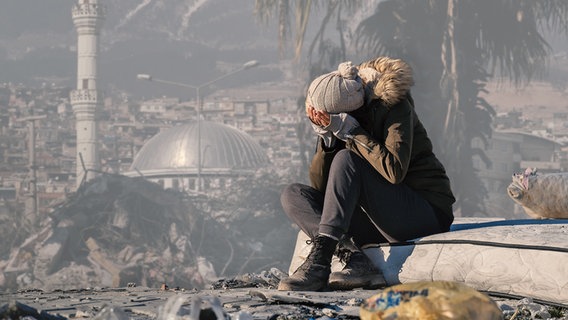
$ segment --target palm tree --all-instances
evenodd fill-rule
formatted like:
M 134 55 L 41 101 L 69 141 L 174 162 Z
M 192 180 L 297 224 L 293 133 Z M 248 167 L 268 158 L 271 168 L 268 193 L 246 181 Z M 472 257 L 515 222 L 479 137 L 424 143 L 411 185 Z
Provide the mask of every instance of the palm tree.
M 306 80 L 311 79 L 336 67 L 338 62 L 344 60 L 346 55 L 345 44 L 346 40 L 342 23 L 343 14 L 353 13 L 359 6 L 362 0 L 299 0 L 295 1 L 283 0 L 255 0 L 255 14 L 262 23 L 268 24 L 272 17 L 276 15 L 279 43 L 279 50 L 281 59 L 286 59 L 289 39 L 291 33 L 295 34 L 293 45 L 293 61 L 296 66 L 300 65 L 306 33 L 310 18 L 314 12 L 323 12 L 322 20 L 315 36 L 308 49 L 307 75 Z M 300 151 L 302 166 L 298 175 L 305 178 L 309 163 L 305 151 L 310 149 L 314 137 L 310 126 L 305 121 L 297 123 L 296 130 Z M 332 18 L 336 21 L 336 28 L 339 37 L 340 47 L 329 41 L 325 36 Z M 297 102 L 297 112 L 304 114 L 304 98 L 302 92 Z M 297 71 L 305 68 L 296 67 Z M 315 61 L 310 59 L 317 55 Z M 292 19 L 294 24 L 290 25 Z
M 288 40 L 290 33 L 295 32 L 294 47 L 294 59 L 297 63 L 301 57 L 307 29 L 312 12 L 322 10 L 324 14 L 321 21 L 320 26 L 308 50 L 310 56 L 314 52 L 316 44 L 321 48 L 325 47 L 325 32 L 332 18 L 336 18 L 336 29 L 339 34 L 341 48 L 344 48 L 345 38 L 343 25 L 343 15 L 348 15 L 356 10 L 361 6 L 362 0 L 298 0 L 294 1 L 286 0 L 255 0 L 255 13 L 261 22 L 268 23 L 271 19 L 273 15 L 277 17 L 279 46 L 281 58 L 285 57 Z M 289 24 L 293 17 L 294 21 L 293 27 Z
M 471 141 L 477 137 L 485 141 L 491 134 L 491 121 L 495 110 L 480 96 L 490 75 L 497 74 L 508 78 L 517 85 L 524 85 L 540 72 L 545 70 L 546 59 L 549 54 L 549 47 L 542 35 L 543 31 L 567 32 L 568 26 L 568 1 L 544 0 L 459 1 L 455 0 L 405 1 L 388 0 L 380 3 L 374 13 L 359 25 L 357 41 L 360 47 L 372 52 L 402 56 L 416 65 L 417 83 L 422 84 L 416 94 L 421 95 L 416 100 L 421 102 L 427 116 L 428 128 L 434 128 L 433 136 L 435 140 L 443 142 L 441 146 L 441 154 L 446 165 L 457 197 L 456 209 L 463 215 L 472 215 L 484 211 L 483 203 L 485 190 L 473 166 L 473 156 L 478 156 L 488 163 L 483 150 L 471 147 Z M 439 111 L 445 105 L 444 112 Z
M 406 1 L 386 0 L 378 2 L 374 13 L 359 23 L 354 40 L 356 46 L 370 58 L 380 55 L 388 55 L 400 57 L 410 62 L 414 67 L 417 86 L 414 93 L 423 122 L 430 130 L 433 140 L 440 142 L 437 148 L 452 180 L 454 191 L 458 200 L 455 207 L 458 214 L 463 216 L 472 215 L 484 211 L 483 202 L 486 192 L 473 166 L 473 159 L 476 155 L 489 164 L 483 149 L 471 147 L 471 141 L 477 137 L 485 141 L 491 134 L 491 123 L 494 110 L 480 95 L 485 89 L 485 85 L 489 77 L 497 74 L 508 78 L 517 85 L 525 84 L 541 71 L 545 70 L 546 59 L 550 48 L 541 34 L 545 31 L 568 33 L 568 2 L 564 0 L 415 0 Z M 262 4 L 280 12 L 274 3 L 288 4 L 292 1 L 267 1 L 257 0 L 257 9 Z M 296 36 L 296 54 L 299 54 L 305 33 L 304 27 L 300 37 Z M 309 8 L 296 6 L 296 10 L 303 10 L 300 21 L 304 21 L 310 14 Z M 335 8 L 331 5 L 341 1 L 328 1 L 327 6 L 328 13 Z M 298 1 L 304 5 L 312 1 Z M 360 4 L 353 4 L 352 10 Z M 310 49 L 308 57 L 314 54 Z M 333 65 L 343 60 L 339 58 Z

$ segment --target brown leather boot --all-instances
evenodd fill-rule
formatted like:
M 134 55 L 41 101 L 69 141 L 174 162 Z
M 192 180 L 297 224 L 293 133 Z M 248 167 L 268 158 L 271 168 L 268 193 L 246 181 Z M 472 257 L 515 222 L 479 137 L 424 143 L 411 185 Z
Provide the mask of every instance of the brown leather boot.
M 333 290 L 349 290 L 357 288 L 372 289 L 382 288 L 386 286 L 386 282 L 382 273 L 372 262 L 362 250 L 354 242 L 351 238 L 344 238 L 338 244 L 336 254 L 345 265 L 341 271 L 331 273 L 329 280 L 329 287 Z
M 325 236 L 319 235 L 313 239 L 313 246 L 309 254 L 303 264 L 290 276 L 281 280 L 278 287 L 279 291 L 321 291 L 327 288 L 328 281 L 331 270 L 330 266 L 332 257 L 337 245 L 337 240 Z

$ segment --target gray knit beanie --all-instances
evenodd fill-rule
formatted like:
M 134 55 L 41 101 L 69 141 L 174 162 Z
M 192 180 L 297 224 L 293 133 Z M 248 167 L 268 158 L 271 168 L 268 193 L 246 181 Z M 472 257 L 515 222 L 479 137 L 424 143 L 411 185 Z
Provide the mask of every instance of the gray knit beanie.
M 336 113 L 349 112 L 357 109 L 363 105 L 364 101 L 364 91 L 363 86 L 357 75 L 357 68 L 352 65 L 351 61 L 340 63 L 337 71 L 322 75 L 313 80 L 308 89 L 306 103 L 312 105 L 316 110 L 323 111 L 330 113 Z

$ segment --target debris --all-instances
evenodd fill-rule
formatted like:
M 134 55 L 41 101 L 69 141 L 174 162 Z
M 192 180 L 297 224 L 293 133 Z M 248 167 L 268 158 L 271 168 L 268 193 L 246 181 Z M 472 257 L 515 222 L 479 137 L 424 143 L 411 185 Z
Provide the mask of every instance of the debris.
M 15 301 L 8 304 L 6 304 L 0 307 L 0 319 L 24 319 L 29 317 L 33 319 L 42 320 L 61 320 L 67 318 L 50 314 L 44 311 L 39 312 L 36 309 L 21 303 Z
M 544 174 L 539 172 L 534 168 L 528 168 L 522 173 L 514 174 L 512 178 L 512 182 L 507 189 L 508 194 L 516 203 L 520 204 L 528 215 L 534 218 L 568 218 L 568 199 L 565 194 L 568 194 L 568 173 L 563 172 L 555 173 L 548 173 Z
M 211 289 L 219 289 L 242 288 L 261 288 L 276 289 L 280 280 L 285 274 L 280 270 L 272 267 L 270 271 L 263 271 L 259 274 L 255 274 L 247 273 L 242 275 L 238 275 L 232 278 L 228 279 L 221 279 L 211 285 Z
M 43 310 L 49 316 L 56 316 L 60 319 L 95 318 L 103 319 L 104 314 L 118 319 L 125 314 L 130 319 L 146 320 L 187 319 L 217 319 L 210 301 L 219 307 L 227 319 L 250 320 L 245 316 L 249 315 L 256 319 L 333 319 L 337 320 L 360 319 L 360 303 L 382 291 L 368 290 L 334 291 L 326 292 L 283 292 L 272 289 L 231 289 L 178 291 L 172 290 L 162 291 L 157 288 L 149 288 L 138 286 L 122 288 L 100 288 L 48 291 L 27 289 L 12 293 L 0 293 L 0 301 L 7 299 L 17 301 L 22 305 L 38 310 Z M 493 297 L 506 319 L 511 319 L 511 315 L 518 310 L 515 320 L 531 320 L 538 319 L 547 312 L 552 316 L 547 319 L 565 319 L 568 314 L 567 308 L 550 306 L 528 299 L 519 300 Z M 3 314 L 0 314 L 0 319 L 4 319 Z M 214 296 L 218 301 L 211 300 Z
M 267 302 L 273 304 L 293 304 L 311 306 L 315 306 L 329 309 L 331 307 L 330 304 L 324 301 L 319 301 L 302 297 L 283 294 L 279 292 L 276 293 L 267 291 L 265 292 L 252 290 L 250 293 L 251 296 L 259 297 L 262 301 Z
M 397 319 L 401 320 L 406 319 L 466 319 L 477 320 L 502 319 L 502 313 L 497 304 L 487 296 L 461 283 L 445 281 L 423 281 L 398 285 L 387 288 L 382 292 L 367 299 L 360 309 L 360 315 L 362 320 Z
M 244 207 L 247 197 L 235 198 L 239 191 L 230 192 L 230 197 L 221 198 L 194 196 L 162 187 L 141 177 L 132 178 L 120 175 L 104 174 L 83 184 L 79 190 L 41 219 L 41 229 L 34 232 L 10 251 L 5 261 L 0 259 L 0 289 L 15 290 L 26 288 L 40 288 L 47 290 L 87 287 L 127 287 L 131 285 L 159 288 L 166 283 L 173 288 L 204 289 L 224 277 L 262 270 L 266 267 L 287 265 L 294 231 L 289 223 L 283 224 L 286 215 L 274 210 L 281 210 L 276 190 L 262 188 L 262 193 L 271 197 L 273 210 L 266 200 L 257 208 L 250 202 Z M 273 284 L 279 281 L 274 275 L 267 274 L 255 281 Z
M 85 242 L 86 246 L 90 251 L 88 257 L 90 260 L 99 265 L 111 274 L 112 278 L 112 286 L 117 288 L 120 284 L 120 272 L 122 268 L 116 265 L 112 262 L 107 260 L 103 255 L 100 248 L 97 243 L 93 238 L 88 238 Z
M 542 319 L 565 318 L 564 316 L 568 315 L 568 309 L 562 309 L 562 308 L 546 306 L 535 302 L 530 298 L 523 298 L 523 299 L 507 304 L 503 304 L 500 306 L 506 319 L 514 319 L 518 320 L 527 319 Z
M 100 312 L 92 318 L 95 320 L 128 320 L 129 318 L 126 312 L 120 308 L 112 306 L 113 305 L 104 305 Z

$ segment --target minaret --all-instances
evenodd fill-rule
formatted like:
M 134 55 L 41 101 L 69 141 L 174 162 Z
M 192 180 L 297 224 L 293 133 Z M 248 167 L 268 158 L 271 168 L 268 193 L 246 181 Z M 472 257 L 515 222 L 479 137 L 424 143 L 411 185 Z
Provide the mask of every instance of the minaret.
M 102 96 L 97 87 L 97 57 L 99 50 L 99 36 L 102 23 L 104 19 L 104 8 L 95 0 L 79 0 L 72 10 L 72 18 L 78 34 L 77 55 L 77 88 L 70 93 L 70 100 L 76 119 L 76 145 L 77 159 L 76 163 L 77 171 L 77 187 L 79 187 L 83 180 L 90 180 L 96 175 L 92 170 L 99 170 L 99 163 L 97 133 L 97 112 L 102 103 Z M 89 170 L 85 178 L 85 169 Z

